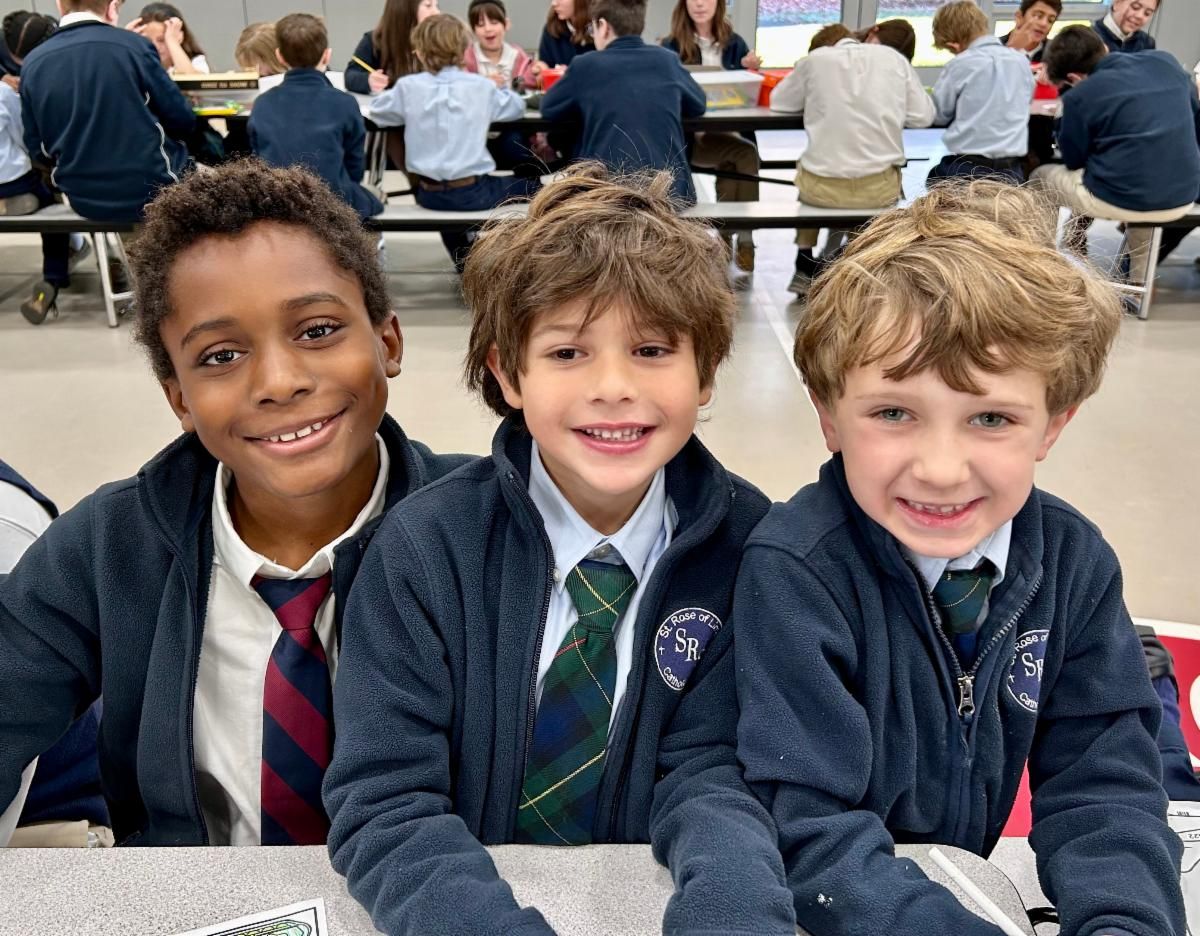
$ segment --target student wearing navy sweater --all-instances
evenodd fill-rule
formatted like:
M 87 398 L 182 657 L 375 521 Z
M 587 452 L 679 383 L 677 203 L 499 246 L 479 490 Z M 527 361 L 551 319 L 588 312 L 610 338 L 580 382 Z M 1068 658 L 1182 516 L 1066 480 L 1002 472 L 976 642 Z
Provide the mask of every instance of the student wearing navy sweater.
M 185 432 L 131 478 L 105 486 L 58 519 L 0 584 L 0 805 L 11 802 L 25 767 L 51 745 L 103 690 L 104 709 L 98 756 L 117 843 L 155 845 L 324 843 L 326 824 L 318 790 L 332 743 L 330 704 L 345 602 L 364 550 L 385 512 L 407 495 L 465 460 L 434 455 L 385 416 L 388 379 L 399 373 L 402 342 L 372 238 L 351 209 L 308 172 L 246 161 L 190 178 L 164 192 L 147 211 L 145 234 L 133 256 L 138 292 L 136 333 Z
M 1156 42 L 1145 30 L 1157 11 L 1159 0 L 1113 0 L 1109 13 L 1093 22 L 1092 26 L 1110 52 L 1139 52 L 1156 48 Z
M 709 402 L 716 369 L 730 348 L 735 306 L 720 245 L 705 230 L 675 217 L 662 172 L 643 189 L 609 180 L 597 166 L 548 185 L 531 203 L 528 219 L 499 223 L 477 243 L 467 263 L 463 291 L 474 316 L 466 380 L 503 419 L 490 457 L 454 473 L 389 516 L 369 549 L 351 598 L 335 703 L 339 740 L 325 786 L 333 864 L 383 933 L 548 936 L 553 932 L 536 908 L 520 908 L 483 846 L 512 842 L 547 845 L 650 842 L 678 887 L 667 909 L 663 932 L 792 936 L 795 924 L 770 821 L 741 779 L 734 750 L 736 715 L 729 608 L 743 541 L 768 506 L 760 491 L 726 471 L 692 435 L 699 408 Z
M 54 184 L 67 195 L 78 214 L 99 221 L 139 222 L 145 206 L 161 188 L 176 182 L 192 167 L 185 144 L 178 142 L 192 131 L 196 121 L 190 106 L 162 66 L 152 43 L 135 33 L 115 27 L 122 0 L 60 0 L 61 28 L 23 61 L 20 89 L 26 151 L 53 171 Z
M 533 69 L 535 77 L 547 67 L 569 65 L 577 56 L 594 50 L 595 46 L 589 28 L 589 17 L 588 0 L 552 0 L 539 42 L 538 57 Z
M 1162 712 L 1122 597 L 1119 563 L 1097 529 L 1069 505 L 1033 486 L 1034 471 L 1081 404 L 1096 390 L 1122 315 L 1112 287 L 1055 251 L 1049 224 L 1039 224 L 1038 201 L 1023 190 L 990 181 L 936 187 L 925 197 L 874 222 L 814 286 L 796 336 L 795 360 L 813 399 L 831 458 L 814 483 L 773 509 L 748 540 L 735 598 L 740 757 L 747 781 L 774 815 L 800 926 L 820 934 L 999 936 L 1000 929 L 962 907 L 950 892 L 892 853 L 896 843 L 942 843 L 988 856 L 1006 825 L 1026 762 L 1033 792 L 1033 845 L 1042 889 L 1059 911 L 1063 936 L 1184 936 L 1185 924 L 1179 881 L 1181 842 L 1168 825 L 1155 739 Z M 1019 282 L 1006 258 L 1023 256 Z
M 287 70 L 282 83 L 256 99 L 247 129 L 254 154 L 273 166 L 300 165 L 317 175 L 364 219 L 383 211 L 381 201 L 361 184 L 365 166 L 365 124 L 356 100 L 333 86 L 324 74 L 331 56 L 325 24 L 317 17 L 307 14 L 289 14 L 274 24 L 278 45 L 276 55 Z
M 574 154 L 579 158 L 599 160 L 612 169 L 625 172 L 647 169 L 670 171 L 674 179 L 673 194 L 682 203 L 695 203 L 695 191 L 689 170 L 681 117 L 700 117 L 706 110 L 706 96 L 675 54 L 662 47 L 648 45 L 639 37 L 645 26 L 645 0 L 594 0 L 590 8 L 593 37 L 602 55 L 587 56 L 569 67 L 565 75 L 547 91 L 541 103 L 541 114 L 552 120 L 581 120 L 581 140 Z
M 1040 166 L 1030 177 L 1058 204 L 1070 208 L 1078 215 L 1128 222 L 1166 223 L 1188 213 L 1200 192 L 1200 105 L 1192 78 L 1169 53 L 1154 51 L 1131 54 L 1112 54 L 1089 27 L 1077 26 L 1065 29 L 1051 44 L 1044 58 L 1048 79 L 1065 90 L 1057 136 L 1063 163 Z M 1144 283 L 1152 228 L 1131 226 L 1127 231 L 1131 282 Z M 1081 232 L 1068 226 L 1067 244 L 1079 243 Z

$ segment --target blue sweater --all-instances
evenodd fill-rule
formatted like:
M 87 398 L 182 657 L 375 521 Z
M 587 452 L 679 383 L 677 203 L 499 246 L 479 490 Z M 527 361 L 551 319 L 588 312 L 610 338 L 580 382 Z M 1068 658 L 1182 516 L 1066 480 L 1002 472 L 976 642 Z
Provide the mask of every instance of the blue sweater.
M 21 97 L 26 151 L 53 166 L 53 183 L 69 196 L 73 208 L 86 218 L 102 221 L 137 222 L 159 188 L 176 181 L 191 166 L 186 146 L 178 140 L 192 131 L 196 121 L 189 104 L 163 68 L 152 43 L 137 34 L 91 20 L 64 27 L 31 52 L 22 65 Z
M 482 845 L 513 842 L 519 794 L 534 724 L 537 662 L 550 599 L 553 553 L 541 519 L 527 491 L 532 440 L 511 418 L 496 433 L 492 456 L 457 471 L 389 514 L 367 554 L 351 597 L 335 695 L 338 740 L 323 792 L 332 821 L 328 844 L 334 864 L 381 931 L 391 934 L 470 933 L 474 936 L 546 936 L 552 932 L 536 909 L 520 909 Z M 611 739 L 598 795 L 594 839 L 598 843 L 652 843 L 657 858 L 671 867 L 677 887 L 662 930 L 682 934 L 795 934 L 794 918 L 770 820 L 741 780 L 734 749 L 736 725 L 730 610 L 733 580 L 745 538 L 768 507 L 761 492 L 725 471 L 694 438 L 667 467 L 667 490 L 680 516 L 675 536 L 645 585 L 635 626 L 633 667 Z M 702 654 L 690 675 L 675 648 L 680 637 L 697 637 Z M 672 689 L 661 671 L 670 664 L 687 682 Z
M 54 522 L 0 585 L 0 804 L 12 801 L 24 766 L 53 745 L 77 715 L 87 710 L 103 689 L 104 707 L 99 753 L 104 790 L 117 843 L 145 845 L 202 845 L 208 842 L 194 774 L 193 727 L 194 692 L 213 561 L 211 509 L 217 463 L 192 434 L 181 437 L 141 469 L 136 477 L 104 486 Z M 413 491 L 466 461 L 465 456 L 435 456 L 421 444 L 409 441 L 395 422 L 386 417 L 379 431 L 389 449 L 392 467 L 385 500 L 388 508 Z M 336 548 L 333 586 L 339 630 L 346 599 L 364 549 L 379 523 L 378 519 Z
M 560 36 L 555 36 L 550 33 L 547 28 L 543 27 L 538 50 L 538 59 L 551 66 L 568 65 L 579 55 L 595 51 L 595 47 L 590 37 L 585 37 L 583 43 L 579 44 L 575 42 L 571 33 L 566 31 Z
M 666 169 L 674 175 L 673 195 L 685 204 L 695 203 L 695 192 L 689 169 L 681 117 L 700 117 L 706 110 L 706 95 L 680 62 L 676 54 L 664 48 L 645 44 L 639 36 L 625 36 L 615 39 L 602 53 L 583 57 L 570 66 L 564 76 L 547 91 L 541 102 L 542 115 L 552 120 L 581 120 L 583 136 L 575 155 L 582 159 L 597 159 L 616 170 Z
M 976 664 L 964 675 L 930 611 L 932 601 L 894 538 L 859 509 L 848 490 L 840 455 L 821 469 L 819 480 L 772 510 L 748 541 L 735 597 L 740 755 L 748 782 L 774 815 L 800 926 L 826 936 L 860 933 L 998 936 L 1000 929 L 965 910 L 950 893 L 892 854 L 893 843 L 945 843 L 988 856 L 1008 819 L 1027 759 L 1033 793 L 1033 845 L 1042 889 L 1059 910 L 1063 936 L 1124 932 L 1145 936 L 1183 936 L 1185 923 L 1179 880 L 1181 843 L 1168 826 L 1155 737 L 1161 714 L 1135 630 L 1124 607 L 1117 559 L 1094 527 L 1070 506 L 1036 489 L 1014 520 L 1006 577 L 993 593 Z
M 318 176 L 365 219 L 383 210 L 382 202 L 360 184 L 365 168 L 365 124 L 357 103 L 350 95 L 334 88 L 325 75 L 316 69 L 290 69 L 285 75 L 282 84 L 260 96 L 255 102 L 248 126 L 250 142 L 255 155 L 274 166 L 302 165 Z
M 1084 184 L 1091 193 L 1114 206 L 1133 211 L 1154 211 L 1179 207 L 1195 200 L 1200 192 L 1200 106 L 1194 81 L 1168 52 L 1150 52 L 1104 56 L 1091 75 L 1065 94 L 1057 135 L 1064 164 L 1070 169 L 1084 169 Z
M 1138 52 L 1155 49 L 1157 41 L 1144 31 L 1140 30 L 1131 35 L 1127 39 L 1123 39 L 1114 33 L 1105 25 L 1103 16 L 1092 23 L 1094 29 L 1099 35 L 1111 52 Z

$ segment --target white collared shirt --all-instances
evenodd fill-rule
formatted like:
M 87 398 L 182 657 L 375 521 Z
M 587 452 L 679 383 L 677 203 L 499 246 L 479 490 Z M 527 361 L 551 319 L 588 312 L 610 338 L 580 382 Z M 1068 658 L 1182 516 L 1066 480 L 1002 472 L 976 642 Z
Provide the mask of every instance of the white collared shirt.
M 1012 524 L 1010 519 L 986 537 L 971 550 L 962 556 L 952 559 L 923 556 L 903 547 L 905 553 L 916 566 L 927 589 L 931 593 L 943 574 L 947 571 L 974 570 L 984 558 L 991 562 L 997 572 L 989 588 L 989 595 L 1004 580 L 1011 540 Z M 989 601 L 985 601 L 976 623 L 981 623 L 985 620 L 989 609 Z
M 94 13 L 86 11 L 79 11 L 70 13 L 63 16 L 59 22 L 59 28 L 61 29 L 79 22 L 92 21 L 108 24 L 106 19 Z
M 1134 34 L 1130 33 L 1126 33 L 1121 29 L 1110 11 L 1105 16 L 1103 20 L 1104 25 L 1108 28 L 1113 35 L 1125 42 Z
M 722 66 L 723 62 L 722 57 L 723 48 L 714 36 L 707 38 L 697 35 L 696 40 L 700 53 L 702 66 Z
M 653 569 L 670 543 L 679 518 L 665 490 L 665 469 L 658 470 L 636 511 L 617 533 L 607 537 L 592 528 L 565 498 L 544 468 L 536 441 L 532 445 L 529 493 L 541 516 L 553 550 L 555 564 L 553 588 L 538 662 L 536 696 L 539 707 L 545 677 L 553 659 L 578 617 L 565 585 L 566 576 L 584 558 L 615 563 L 624 562 L 637 579 L 637 588 L 615 631 L 617 666 L 610 730 L 616 719 L 625 691 L 631 666 L 638 608 Z
M 255 575 L 279 579 L 315 578 L 332 570 L 335 547 L 383 512 L 390 464 L 385 444 L 377 434 L 380 468 L 369 500 L 346 531 L 321 549 L 299 570 L 289 569 L 251 550 L 233 527 L 227 504 L 227 488 L 232 476 L 223 463 L 218 469 L 212 507 L 214 558 L 194 703 L 194 765 L 201 805 L 212 845 L 259 845 L 261 840 L 261 768 L 264 677 L 271 652 L 283 629 L 272 611 L 250 584 Z M 336 678 L 338 652 L 334 614 L 335 599 L 332 590 L 318 611 L 315 626 L 329 662 L 331 680 Z
M 820 177 L 849 179 L 862 178 L 905 163 L 902 129 L 929 127 L 936 112 L 913 67 L 900 53 L 890 47 L 843 39 L 832 47 L 820 48 L 801 60 L 771 93 L 770 106 L 773 111 L 804 113 L 808 144 L 799 161 L 803 169 Z

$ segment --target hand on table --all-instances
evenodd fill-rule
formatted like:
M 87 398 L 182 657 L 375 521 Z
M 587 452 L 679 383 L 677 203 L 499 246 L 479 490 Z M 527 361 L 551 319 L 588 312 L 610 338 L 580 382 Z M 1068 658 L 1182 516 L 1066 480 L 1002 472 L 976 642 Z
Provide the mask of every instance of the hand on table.
M 543 71 L 550 67 L 543 61 L 539 59 L 533 62 L 530 68 L 532 74 L 535 79 L 539 77 Z
M 742 67 L 746 69 L 755 70 L 761 68 L 762 60 L 757 54 L 755 50 L 751 50 L 743 58 L 741 62 Z
M 372 94 L 377 94 L 387 89 L 390 83 L 390 79 L 386 72 L 380 70 L 368 74 L 368 85 Z

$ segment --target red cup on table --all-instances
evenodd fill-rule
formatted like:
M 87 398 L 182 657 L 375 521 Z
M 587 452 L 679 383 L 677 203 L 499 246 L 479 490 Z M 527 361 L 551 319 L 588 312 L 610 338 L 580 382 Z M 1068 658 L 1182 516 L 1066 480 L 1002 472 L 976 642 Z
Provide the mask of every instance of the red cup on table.
M 567 67 L 559 65 L 547 68 L 543 70 L 539 76 L 539 86 L 542 91 L 546 91 L 556 82 L 562 77 Z

